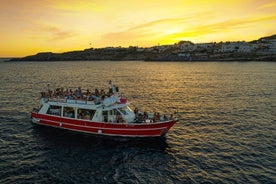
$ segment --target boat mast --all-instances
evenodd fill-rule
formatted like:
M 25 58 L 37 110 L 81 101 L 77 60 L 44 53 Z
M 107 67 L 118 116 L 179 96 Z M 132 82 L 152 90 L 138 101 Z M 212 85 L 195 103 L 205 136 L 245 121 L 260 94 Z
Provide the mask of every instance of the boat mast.
M 111 80 L 109 82 L 110 88 L 111 88 L 114 95 L 118 95 L 118 91 L 117 91 L 115 86 L 113 84 Z

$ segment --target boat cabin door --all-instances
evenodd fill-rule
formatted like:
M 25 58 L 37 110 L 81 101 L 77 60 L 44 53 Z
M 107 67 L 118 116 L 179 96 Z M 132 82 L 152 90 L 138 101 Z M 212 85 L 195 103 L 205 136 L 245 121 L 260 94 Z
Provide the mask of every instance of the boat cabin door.
M 102 111 L 102 113 L 103 121 L 106 122 L 112 123 L 116 122 L 116 115 L 114 111 L 115 110 L 106 110 Z
M 116 122 L 116 112 L 113 110 L 109 110 L 108 113 L 108 120 L 111 124 L 112 123 Z

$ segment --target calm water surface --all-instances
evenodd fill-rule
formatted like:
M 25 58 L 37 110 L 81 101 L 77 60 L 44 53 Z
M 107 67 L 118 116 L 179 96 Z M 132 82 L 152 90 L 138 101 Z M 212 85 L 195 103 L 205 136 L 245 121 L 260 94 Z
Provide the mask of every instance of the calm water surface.
M 154 62 L 150 63 L 140 62 L 50 62 L 6 63 L 0 62 L 0 183 L 163 183 L 276 183 L 276 63 L 238 62 L 210 62 L 182 63 Z M 107 82 L 111 79 L 120 87 L 120 91 L 137 107 L 146 111 L 153 111 L 164 113 L 176 111 L 181 114 L 181 121 L 174 126 L 164 139 L 142 139 L 108 138 L 84 135 L 61 130 L 33 125 L 30 121 L 30 110 L 38 105 L 40 91 L 45 90 L 48 83 L 53 89 L 62 86 L 74 89 L 80 85 L 84 89 L 107 88 Z

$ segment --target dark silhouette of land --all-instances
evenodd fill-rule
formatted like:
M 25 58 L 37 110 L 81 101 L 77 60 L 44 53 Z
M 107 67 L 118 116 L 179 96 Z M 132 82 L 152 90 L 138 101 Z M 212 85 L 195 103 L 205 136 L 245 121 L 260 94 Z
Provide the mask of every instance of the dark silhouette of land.
M 83 60 L 96 61 L 102 60 L 121 61 L 131 61 L 135 60 L 152 61 L 276 61 L 276 34 L 271 36 L 262 38 L 249 42 L 242 41 L 234 42 L 224 42 L 200 43 L 196 44 L 189 41 L 181 41 L 172 45 L 161 45 L 145 48 L 131 46 L 126 48 L 122 47 L 91 48 L 79 51 L 73 51 L 61 53 L 44 52 L 33 55 L 20 58 L 14 58 L 9 61 L 79 61 Z

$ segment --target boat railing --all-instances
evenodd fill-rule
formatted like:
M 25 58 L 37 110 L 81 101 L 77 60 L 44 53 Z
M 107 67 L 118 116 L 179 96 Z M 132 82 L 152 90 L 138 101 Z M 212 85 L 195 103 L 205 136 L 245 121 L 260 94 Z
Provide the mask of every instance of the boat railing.
M 77 104 L 94 105 L 98 105 L 103 104 L 102 101 L 96 102 L 94 100 L 90 100 L 76 99 L 71 99 L 54 97 L 54 98 L 45 97 L 43 98 L 44 97 L 40 98 L 45 102 L 57 102 L 62 103 Z M 118 104 L 126 104 L 127 101 L 126 98 L 120 98 L 120 102 L 115 102 Z
M 94 101 L 86 100 L 76 99 L 78 100 L 73 99 L 59 98 L 49 98 L 45 97 L 47 98 L 41 98 L 45 101 L 43 102 L 56 102 L 63 103 L 78 104 L 94 105 L 97 105 L 102 103 L 95 103 Z

